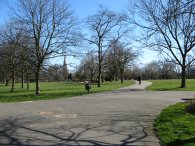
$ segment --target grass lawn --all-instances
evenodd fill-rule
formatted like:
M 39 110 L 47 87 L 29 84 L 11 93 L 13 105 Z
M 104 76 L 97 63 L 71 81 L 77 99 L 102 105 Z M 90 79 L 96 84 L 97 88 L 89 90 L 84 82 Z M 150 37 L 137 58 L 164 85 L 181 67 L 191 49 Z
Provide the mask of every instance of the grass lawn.
M 186 108 L 188 104 L 181 103 L 177 103 L 179 104 L 172 105 L 163 110 L 159 116 L 157 118 L 154 125 L 157 135 L 159 138 L 162 145 L 163 146 L 195 146 L 195 114 L 191 114 L 187 112 Z
M 23 101 L 42 100 L 53 99 L 69 97 L 74 96 L 83 95 L 88 93 L 86 92 L 83 84 L 76 84 L 68 82 L 43 82 L 41 83 L 40 84 L 41 94 L 38 96 L 35 95 L 35 83 L 31 83 L 30 85 L 30 89 L 31 90 L 27 91 L 24 86 L 24 89 L 21 89 L 21 84 L 19 83 L 16 84 L 14 93 L 10 93 L 11 86 L 6 86 L 3 84 L 0 85 L 0 102 L 18 102 Z M 96 84 L 92 85 L 92 89 L 90 92 L 90 93 L 94 93 L 106 91 L 110 91 L 115 89 L 127 86 L 134 84 L 134 82 L 132 81 L 124 81 L 124 83 L 122 85 L 119 81 L 117 82 L 106 82 L 102 83 L 101 87 L 99 89 Z
M 151 80 L 152 84 L 152 85 L 146 88 L 148 90 L 163 91 L 195 91 L 195 79 L 190 79 L 186 80 L 186 88 L 180 88 L 181 80 L 176 79 L 174 80 Z

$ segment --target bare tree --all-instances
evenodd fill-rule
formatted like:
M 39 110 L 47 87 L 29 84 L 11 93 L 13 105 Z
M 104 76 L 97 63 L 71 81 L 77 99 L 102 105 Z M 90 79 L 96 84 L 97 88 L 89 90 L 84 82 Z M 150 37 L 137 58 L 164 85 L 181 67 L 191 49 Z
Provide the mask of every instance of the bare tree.
M 53 0 L 18 0 L 18 5 L 17 10 L 14 11 L 16 20 L 28 28 L 28 32 L 31 36 L 33 44 L 31 47 L 34 49 L 34 55 L 37 59 L 32 62 L 35 66 L 34 73 L 35 71 L 36 89 L 36 94 L 39 95 L 39 77 L 40 71 L 42 67 L 46 60 L 59 54 L 63 52 L 63 48 L 75 45 L 76 41 L 76 27 L 75 29 L 76 24 L 76 20 L 73 14 L 67 1 Z
M 98 65 L 97 65 L 98 63 L 96 54 L 95 56 L 93 51 L 89 51 L 91 52 L 87 52 L 83 59 L 82 59 L 78 69 L 77 72 L 77 77 L 82 80 L 91 80 L 92 83 L 95 79 L 98 79 L 94 77 L 96 76 L 97 78 Z
M 138 0 L 134 8 L 129 10 L 131 15 L 129 16 L 131 22 L 143 30 L 146 30 L 138 36 L 142 36 L 139 40 L 137 35 L 136 39 L 140 41 L 140 42 L 148 47 L 153 48 L 153 50 L 157 51 L 167 59 L 177 64 L 181 67 L 181 88 L 186 88 L 186 67 L 190 64 L 195 60 L 194 54 L 195 40 L 195 9 L 194 0 L 166 0 L 168 1 L 160 0 Z M 190 61 L 186 62 L 186 56 L 191 53 L 193 56 Z
M 160 61 L 155 61 L 157 69 L 158 69 L 159 77 L 161 79 L 167 79 L 171 78 L 171 73 L 173 77 L 173 75 L 175 71 L 174 72 L 175 68 L 175 64 L 172 62 L 168 62 L 164 60 L 158 60 Z
M 145 78 L 152 79 L 158 79 L 159 78 L 159 74 L 158 67 L 157 68 L 158 64 L 154 61 L 152 61 L 152 62 L 147 64 L 144 68 L 144 74 Z
M 24 81 L 26 78 L 27 84 L 27 90 L 29 90 L 29 81 L 28 76 L 31 74 L 33 74 L 33 67 L 34 69 L 32 61 L 35 60 L 35 57 L 33 57 L 33 53 L 34 54 L 32 50 L 30 49 L 30 45 L 32 40 L 30 39 L 29 38 L 29 34 L 26 34 L 26 30 L 24 31 L 23 32 L 23 33 L 21 37 L 22 37 L 19 44 L 19 48 L 17 57 L 18 61 L 18 66 L 17 64 L 18 71 L 17 75 L 18 73 L 19 78 L 21 78 L 21 88 L 24 88 Z M 21 30 L 20 28 L 17 30 Z M 25 31 L 25 35 L 24 33 Z
M 129 67 L 131 65 L 138 55 L 138 52 L 137 51 L 133 51 L 133 49 L 129 47 L 125 47 L 125 46 L 119 43 L 118 45 L 117 43 L 115 47 L 119 48 L 117 50 L 117 62 L 119 63 L 117 63 L 120 73 L 121 83 L 123 83 L 124 77 L 124 73 L 125 69 Z
M 0 69 L 0 75 L 1 83 L 5 83 L 5 86 L 8 86 L 9 84 L 9 78 L 10 74 L 9 76 L 10 72 L 9 74 L 8 62 L 7 57 L 4 56 L 6 56 L 5 53 L 5 48 L 3 47 L 5 47 L 3 43 L 1 41 L 0 46 L 0 61 L 1 59 L 0 64 L 1 68 Z
M 45 79 L 47 75 L 47 80 L 50 81 L 63 81 L 64 80 L 63 73 L 63 66 L 58 64 L 53 64 L 55 65 L 51 65 L 45 69 L 44 77 Z
M 95 56 L 93 52 L 88 52 L 85 59 L 84 60 L 84 65 L 83 63 L 84 69 L 87 73 L 88 71 L 89 77 L 89 78 L 91 81 L 92 82 L 93 82 L 95 74 L 96 74 L 97 70 L 97 58 L 96 60 L 97 56 Z
M 119 72 L 118 65 L 117 54 L 116 56 L 117 52 L 117 48 L 113 46 L 115 45 L 113 44 L 110 50 L 108 50 L 107 54 L 104 60 L 105 60 L 104 63 L 105 61 L 104 65 L 105 63 L 105 71 L 107 75 L 107 78 L 111 81 L 116 80 L 114 81 L 118 81 Z
M 116 13 L 107 9 L 101 8 L 97 11 L 97 13 L 93 15 L 88 17 L 87 22 L 86 22 L 88 27 L 90 31 L 90 36 L 87 37 L 89 38 L 84 38 L 87 40 L 92 44 L 96 46 L 97 47 L 98 57 L 98 87 L 102 86 L 101 85 L 102 67 L 103 59 L 107 50 L 110 48 L 110 42 L 113 38 L 113 36 L 117 40 L 123 36 L 129 30 L 125 29 L 128 28 L 124 26 L 126 18 L 123 14 Z
M 6 23 L 4 27 L 5 28 L 2 28 L 0 32 L 1 44 L 3 51 L 2 49 L 2 54 L 5 62 L 4 63 L 6 62 L 7 63 L 3 65 L 5 66 L 5 65 L 7 66 L 7 70 L 6 74 L 10 74 L 10 78 L 12 79 L 12 83 L 11 92 L 14 92 L 14 88 L 16 75 L 16 72 L 18 68 L 19 61 L 18 56 L 19 58 L 19 52 L 21 48 L 22 39 L 23 31 L 19 29 L 15 29 L 14 26 L 18 24 L 13 21 L 9 21 L 11 22 Z
M 111 42 L 111 44 L 112 44 L 108 53 L 107 59 L 108 61 L 107 65 L 110 71 L 117 76 L 114 78 L 118 78 L 118 74 L 120 74 L 121 82 L 122 83 L 123 83 L 124 77 L 124 72 L 126 68 L 130 67 L 130 66 L 136 58 L 138 56 L 138 52 L 133 50 L 133 49 L 129 47 L 126 43 L 122 43 L 119 41 L 113 40 L 114 43 Z

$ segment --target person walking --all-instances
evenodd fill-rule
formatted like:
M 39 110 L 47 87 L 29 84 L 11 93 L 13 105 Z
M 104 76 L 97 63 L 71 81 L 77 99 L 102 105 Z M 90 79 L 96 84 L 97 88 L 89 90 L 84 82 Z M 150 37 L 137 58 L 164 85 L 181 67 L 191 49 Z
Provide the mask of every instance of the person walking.
M 137 79 L 139 83 L 140 86 L 141 84 L 141 76 L 138 76 Z

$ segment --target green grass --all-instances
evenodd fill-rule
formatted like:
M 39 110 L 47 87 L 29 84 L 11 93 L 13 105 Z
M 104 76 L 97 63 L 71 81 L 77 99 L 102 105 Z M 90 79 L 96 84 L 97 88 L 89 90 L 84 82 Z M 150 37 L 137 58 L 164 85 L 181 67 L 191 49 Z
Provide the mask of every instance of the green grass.
M 69 97 L 87 94 L 87 93 L 84 88 L 84 85 L 82 84 L 76 84 L 68 82 L 41 82 L 40 85 L 41 94 L 38 96 L 35 95 L 35 83 L 31 83 L 30 86 L 30 90 L 28 91 L 24 88 L 25 89 L 21 89 L 21 84 L 19 83 L 16 84 L 14 93 L 10 93 L 11 86 L 6 86 L 3 84 L 0 85 L 0 102 L 17 102 L 24 101 L 43 100 L 53 99 Z M 102 83 L 101 87 L 99 89 L 96 84 L 93 84 L 92 86 L 92 90 L 90 90 L 90 93 L 96 93 L 100 92 L 109 91 L 119 88 L 127 86 L 134 84 L 134 82 L 132 81 L 125 81 L 122 85 L 119 81 L 117 82 L 106 82 Z
M 195 115 L 187 112 L 186 108 L 188 104 L 181 103 L 177 103 L 179 104 L 172 105 L 163 110 L 159 116 L 157 118 L 154 125 L 157 135 L 159 138 L 162 145 L 163 146 L 195 146 Z
M 181 80 L 176 79 L 174 80 L 152 80 L 151 79 L 152 85 L 146 88 L 148 90 L 163 91 L 195 91 L 195 79 L 192 79 L 186 80 L 186 88 L 180 88 Z

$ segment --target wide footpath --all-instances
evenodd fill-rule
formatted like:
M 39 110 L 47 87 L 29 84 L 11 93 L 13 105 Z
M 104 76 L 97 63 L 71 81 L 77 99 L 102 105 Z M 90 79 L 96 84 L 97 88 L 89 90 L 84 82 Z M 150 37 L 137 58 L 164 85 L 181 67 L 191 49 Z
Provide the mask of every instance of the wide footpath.
M 16 103 L 0 103 L 0 145 L 19 146 L 53 146 L 76 145 L 122 145 L 145 146 L 159 146 L 159 142 L 153 131 L 153 121 L 163 108 L 169 105 L 177 102 L 181 102 L 181 98 L 188 97 L 192 97 L 195 93 L 191 91 L 145 91 L 144 88 L 152 83 L 143 81 L 141 85 L 136 84 L 132 86 L 123 88 L 109 92 L 100 93 L 63 99 L 43 101 L 26 102 Z

